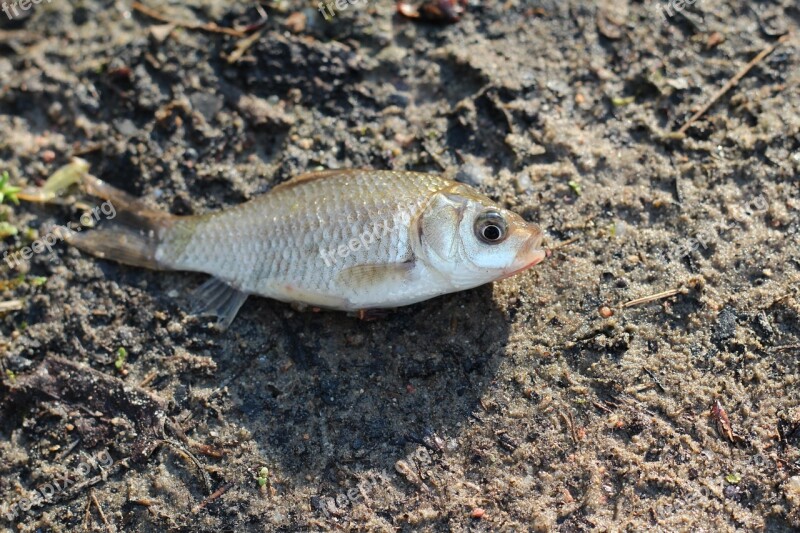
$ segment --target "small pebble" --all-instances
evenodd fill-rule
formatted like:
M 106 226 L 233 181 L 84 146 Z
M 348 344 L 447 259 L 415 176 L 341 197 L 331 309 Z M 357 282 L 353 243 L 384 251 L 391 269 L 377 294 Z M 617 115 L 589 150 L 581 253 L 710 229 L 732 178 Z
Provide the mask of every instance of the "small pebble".
M 455 179 L 456 181 L 467 184 L 474 187 L 479 187 L 485 183 L 487 179 L 487 176 L 482 167 L 471 163 L 467 163 L 460 168 L 456 174 Z
M 610 307 L 606 306 L 601 306 L 599 309 L 599 313 L 601 317 L 606 318 L 608 318 L 614 315 L 614 312 Z
M 307 18 L 305 14 L 301 12 L 295 12 L 288 16 L 285 21 L 285 25 L 290 31 L 294 33 L 298 33 L 302 32 L 305 28 L 307 23 Z
M 481 508 L 474 508 L 471 513 L 471 517 L 475 519 L 479 519 L 483 518 L 485 514 L 485 510 Z

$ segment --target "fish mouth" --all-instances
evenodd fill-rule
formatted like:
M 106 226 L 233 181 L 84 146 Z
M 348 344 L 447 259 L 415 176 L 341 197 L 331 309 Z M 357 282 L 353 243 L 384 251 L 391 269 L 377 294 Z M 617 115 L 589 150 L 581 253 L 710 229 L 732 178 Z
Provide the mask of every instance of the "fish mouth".
M 504 275 L 499 279 L 505 279 L 522 272 L 540 263 L 547 257 L 547 253 L 541 246 L 543 236 L 541 230 L 537 230 L 524 244 L 517 253 L 514 263 L 523 265 Z

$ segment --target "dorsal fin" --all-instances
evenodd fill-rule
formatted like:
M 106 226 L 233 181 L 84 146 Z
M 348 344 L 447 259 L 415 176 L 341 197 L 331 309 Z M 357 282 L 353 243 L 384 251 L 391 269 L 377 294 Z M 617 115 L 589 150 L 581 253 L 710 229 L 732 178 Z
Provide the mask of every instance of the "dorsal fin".
M 353 169 L 331 169 L 305 173 L 292 178 L 275 186 L 271 191 L 278 191 L 292 188 L 300 184 L 329 178 L 337 176 L 343 176 L 352 175 L 358 172 L 363 172 L 363 170 Z

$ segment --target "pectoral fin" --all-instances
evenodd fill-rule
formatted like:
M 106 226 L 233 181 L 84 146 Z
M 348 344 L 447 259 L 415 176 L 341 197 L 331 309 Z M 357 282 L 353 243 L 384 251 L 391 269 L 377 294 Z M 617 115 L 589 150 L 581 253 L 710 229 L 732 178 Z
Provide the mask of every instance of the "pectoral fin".
M 219 326 L 224 330 L 229 327 L 241 307 L 249 296 L 213 276 L 194 291 L 191 297 L 192 303 L 192 314 L 200 316 L 217 316 Z

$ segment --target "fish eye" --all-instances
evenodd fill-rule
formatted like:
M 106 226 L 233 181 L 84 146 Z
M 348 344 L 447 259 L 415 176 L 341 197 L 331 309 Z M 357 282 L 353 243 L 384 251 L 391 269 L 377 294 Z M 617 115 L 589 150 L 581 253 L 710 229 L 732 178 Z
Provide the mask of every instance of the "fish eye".
M 507 223 L 501 213 L 496 210 L 486 210 L 479 215 L 475 221 L 474 230 L 478 239 L 487 244 L 496 244 L 501 242 L 507 237 Z

